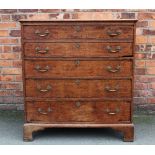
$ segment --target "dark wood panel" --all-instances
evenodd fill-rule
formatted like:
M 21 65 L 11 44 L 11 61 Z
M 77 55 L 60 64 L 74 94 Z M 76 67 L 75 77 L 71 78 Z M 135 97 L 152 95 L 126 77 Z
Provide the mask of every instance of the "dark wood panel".
M 133 27 L 131 26 L 114 26 L 96 25 L 81 25 L 83 26 L 76 24 L 78 25 L 55 25 L 57 26 L 49 25 L 51 26 L 46 25 L 26 26 L 23 27 L 23 38 L 26 39 L 36 40 L 55 39 L 79 39 L 77 38 L 86 39 L 109 39 L 115 40 L 120 39 L 125 40 L 125 39 L 129 40 L 133 39 Z
M 133 52 L 132 51 L 132 43 L 90 43 L 92 42 L 85 43 L 78 42 L 74 43 L 25 43 L 24 46 L 24 55 L 27 57 L 117 57 L 128 56 L 132 56 Z
M 59 97 L 64 98 L 95 98 L 99 97 L 120 98 L 127 98 L 131 97 L 131 80 L 77 80 L 33 80 L 30 79 L 26 80 L 26 96 L 29 97 L 44 97 L 42 98 L 50 97 L 55 98 Z
M 41 101 L 43 102 L 26 102 L 27 112 L 27 121 L 30 122 L 42 122 L 46 123 L 67 122 L 75 122 L 73 123 L 80 122 L 88 122 L 99 123 L 97 122 L 106 123 L 117 123 L 125 121 L 129 121 L 130 123 L 130 102 L 124 101 L 119 102 L 117 101 L 106 101 L 98 102 L 92 101 L 94 102 L 90 102 L 82 101 L 84 102 L 74 101 L 76 102 L 70 101 L 67 102 L 63 101 L 52 102 L 47 102 Z
M 131 77 L 132 75 L 132 61 L 130 60 L 118 61 L 120 60 L 106 61 L 101 61 L 103 60 L 98 61 L 94 60 L 95 61 L 88 61 L 78 60 L 79 59 L 72 61 L 61 60 L 51 61 L 33 61 L 29 60 L 25 61 L 25 71 L 26 77 L 36 77 L 49 78 L 68 77 L 93 77 Z

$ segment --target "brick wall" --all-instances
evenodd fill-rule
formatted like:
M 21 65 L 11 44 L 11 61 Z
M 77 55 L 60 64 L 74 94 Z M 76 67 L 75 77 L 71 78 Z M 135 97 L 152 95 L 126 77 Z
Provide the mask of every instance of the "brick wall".
M 136 58 L 135 65 L 135 81 L 134 100 L 135 110 L 138 112 L 142 112 L 150 114 L 155 114 L 155 10 L 123 10 L 125 9 L 117 10 L 85 10 L 73 9 L 75 10 L 57 9 L 52 10 L 50 9 L 7 9 L 5 10 L 0 10 L 0 109 L 22 109 L 23 107 L 22 77 L 21 60 L 21 56 L 20 25 L 18 21 L 21 19 L 39 20 L 42 19 L 77 19 L 75 18 L 82 19 L 138 19 L 136 34 L 136 49 L 135 54 Z

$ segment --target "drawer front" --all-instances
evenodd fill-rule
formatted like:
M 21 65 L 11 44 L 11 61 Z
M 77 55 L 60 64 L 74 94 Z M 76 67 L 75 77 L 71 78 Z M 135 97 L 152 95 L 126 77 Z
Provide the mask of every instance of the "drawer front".
M 68 122 L 74 122 L 74 123 L 78 122 L 107 123 L 116 123 L 125 121 L 126 122 L 130 122 L 130 102 L 124 101 L 73 101 L 51 101 L 45 102 L 37 101 L 33 102 L 29 101 L 30 102 L 26 102 L 27 116 L 27 121 L 30 122 L 37 122 L 52 123 L 63 122 L 61 123 Z
M 70 98 L 103 98 L 101 97 L 110 98 L 129 98 L 132 96 L 131 93 L 131 87 L 132 85 L 131 80 L 77 80 L 37 80 L 27 79 L 26 82 L 26 96 L 29 97 L 39 97 L 37 96 L 44 98 Z
M 26 77 L 36 77 L 47 78 L 73 77 L 99 77 L 128 77 L 132 76 L 132 60 L 108 60 L 110 61 L 102 60 L 88 61 L 80 60 L 76 59 L 78 60 L 64 60 L 40 61 L 29 60 L 25 61 L 25 71 Z
M 96 39 L 111 40 L 115 40 L 119 39 L 124 41 L 125 40 L 132 40 L 133 38 L 133 27 L 131 26 L 122 26 L 102 25 L 85 25 L 80 25 L 76 24 L 78 25 L 42 25 L 24 26 L 23 29 L 23 37 L 24 39 L 37 40 L 43 40 L 48 39 L 46 40 L 54 39 L 58 40 L 63 39 Z
M 58 43 L 25 43 L 24 46 L 24 55 L 27 57 L 117 57 L 128 56 L 132 56 L 132 43 L 94 43 L 90 42 L 86 43 L 79 42 L 71 43 L 60 43 L 56 42 Z

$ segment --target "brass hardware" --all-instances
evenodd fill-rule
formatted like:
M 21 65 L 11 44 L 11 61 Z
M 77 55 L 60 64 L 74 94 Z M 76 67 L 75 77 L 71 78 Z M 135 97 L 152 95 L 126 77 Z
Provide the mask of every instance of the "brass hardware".
M 115 109 L 115 111 L 110 111 L 109 107 L 108 109 L 107 107 L 106 112 L 107 114 L 111 115 L 115 115 L 120 112 L 120 109 L 118 108 Z
M 114 70 L 111 66 L 107 66 L 107 70 L 110 72 L 115 73 L 119 71 L 120 71 L 121 67 L 119 64 L 118 67 L 117 65 L 115 69 Z
M 49 35 L 49 31 L 47 30 L 44 31 L 46 32 L 41 32 L 38 30 L 36 30 L 35 33 L 36 34 L 41 37 L 45 37 L 45 36 Z
M 43 69 L 40 69 L 42 68 L 38 65 L 36 65 L 34 69 L 35 69 L 39 72 L 47 72 L 49 70 L 49 66 L 47 66 Z
M 46 47 L 45 50 L 42 50 L 38 47 L 35 48 L 36 53 L 43 54 L 48 53 L 49 49 L 50 48 Z
M 80 44 L 78 43 L 76 43 L 75 46 L 78 50 L 80 48 Z
M 80 26 L 76 26 L 75 28 L 76 32 L 80 32 L 81 31 L 81 27 Z
M 80 60 L 75 60 L 75 65 L 78 66 L 80 65 Z
M 78 107 L 82 106 L 81 105 L 81 104 L 78 100 L 76 103 L 77 108 Z
M 116 86 L 114 87 L 116 88 L 111 88 L 108 86 L 105 87 L 105 90 L 109 92 L 115 92 L 119 90 L 119 85 L 118 85 Z
M 52 88 L 52 86 L 48 85 L 47 85 L 46 89 L 42 89 L 41 86 L 37 86 L 37 89 L 41 92 L 49 92 Z
M 107 33 L 110 37 L 114 37 L 119 35 L 123 32 L 121 30 L 113 31 L 109 30 Z
M 108 52 L 112 53 L 116 53 L 120 51 L 121 49 L 121 47 L 120 46 L 116 46 L 116 48 L 115 49 L 111 49 L 113 48 L 109 46 L 107 46 L 106 50 L 107 48 Z
M 46 112 L 40 108 L 38 108 L 38 112 L 41 114 L 46 115 L 50 112 L 52 112 L 52 109 L 50 107 L 46 110 L 48 111 Z
M 80 80 L 76 80 L 75 82 L 78 86 L 80 84 Z

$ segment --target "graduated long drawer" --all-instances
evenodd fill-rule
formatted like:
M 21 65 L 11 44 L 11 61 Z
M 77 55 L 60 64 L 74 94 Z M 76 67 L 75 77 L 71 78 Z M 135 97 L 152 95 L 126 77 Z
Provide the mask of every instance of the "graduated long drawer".
M 119 43 L 115 43 L 91 42 L 47 42 L 43 43 L 41 42 L 37 43 L 33 42 L 28 42 L 26 43 L 25 43 L 23 48 L 24 56 L 27 57 L 65 57 L 63 58 L 68 57 L 115 57 L 132 56 L 133 54 L 133 47 L 132 43 L 127 43 L 123 42 Z
M 131 80 L 78 80 L 80 79 L 74 80 L 39 80 L 27 79 L 26 82 L 26 96 L 29 97 L 56 98 L 104 98 L 102 97 L 109 98 L 131 98 L 132 94 L 132 84 Z
M 34 59 L 36 60 L 26 60 L 25 63 L 25 77 L 46 78 L 54 78 L 73 77 L 77 77 L 75 78 L 82 77 L 91 77 L 89 78 L 96 77 L 110 77 L 108 78 L 115 77 L 132 77 L 133 67 L 132 63 L 133 63 L 131 59 L 127 60 L 91 60 L 89 61 L 77 59 L 75 60 L 46 60 L 44 59 L 40 60 Z
M 28 122 L 56 123 L 59 122 L 59 123 L 70 122 L 78 123 L 78 122 L 82 123 L 86 122 L 99 123 L 115 123 L 130 122 L 131 120 L 130 115 L 131 117 L 131 102 L 129 101 L 80 101 L 75 101 L 27 101 L 25 104 L 27 110 L 26 111 L 26 118 Z

